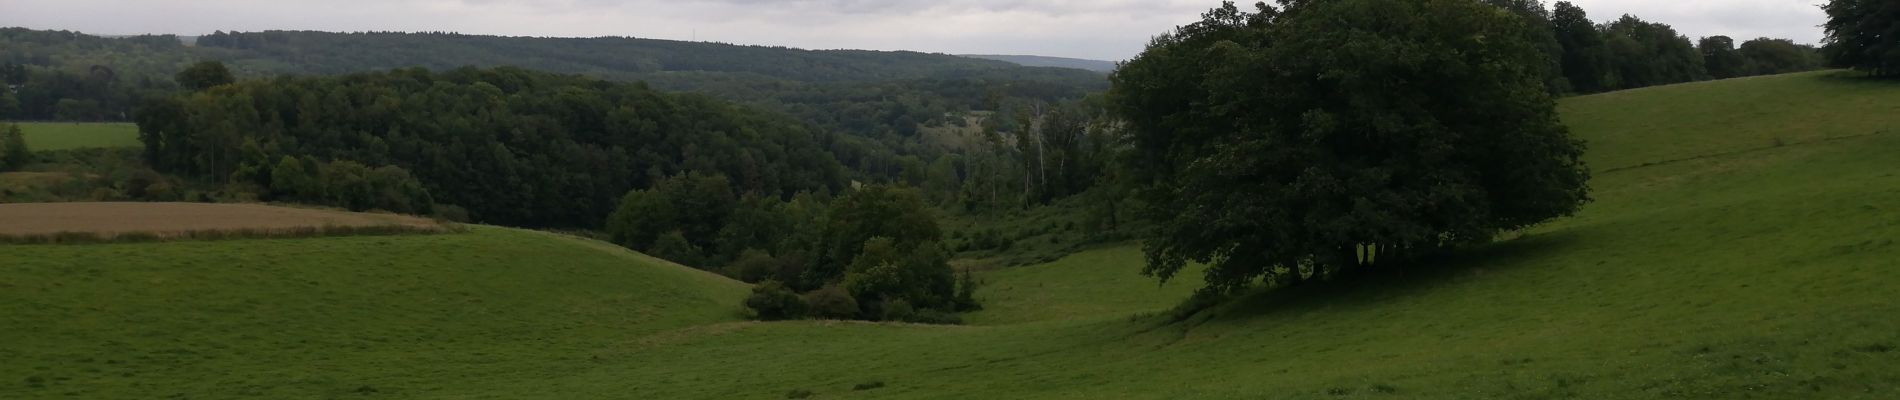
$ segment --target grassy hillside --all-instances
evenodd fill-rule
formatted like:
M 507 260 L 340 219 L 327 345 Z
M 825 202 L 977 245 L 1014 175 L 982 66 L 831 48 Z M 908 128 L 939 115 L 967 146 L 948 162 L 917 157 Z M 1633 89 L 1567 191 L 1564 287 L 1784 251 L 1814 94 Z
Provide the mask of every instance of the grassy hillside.
M 319 398 L 364 394 L 395 396 L 450 394 L 465 398 L 589 369 L 601 352 L 635 343 L 651 334 L 688 326 L 738 321 L 744 286 L 733 281 L 626 252 L 608 245 L 526 231 L 486 228 L 467 234 L 65 246 L 0 246 L 0 319 L 8 328 L 0 331 L 0 398 L 79 398 L 228 397 Z
M 138 147 L 142 145 L 138 140 L 137 126 L 129 123 L 79 123 L 57 122 L 22 122 L 17 123 L 25 134 L 29 148 L 35 151 L 83 148 Z
M 792 390 L 810 390 L 826 398 L 1522 398 L 1889 398 L 1900 389 L 1900 303 L 1891 294 L 1900 272 L 1886 267 L 1900 257 L 1896 178 L 1900 137 L 1880 134 L 1828 141 L 1788 141 L 1779 147 L 1756 149 L 1756 141 L 1719 121 L 1640 135 L 1601 128 L 1612 123 L 1578 118 L 1622 118 L 1614 103 L 1589 96 L 1565 101 L 1566 115 L 1593 144 L 1597 164 L 1612 154 L 1676 154 L 1687 161 L 1598 173 L 1597 201 L 1580 214 L 1459 260 L 1303 294 L 1255 297 L 1203 319 L 1171 325 L 1153 314 L 1175 303 L 1182 288 L 1160 288 L 1134 274 L 1141 262 L 1128 247 L 1085 253 L 1058 263 L 990 274 L 989 310 L 971 317 L 977 326 L 951 328 L 803 322 L 755 325 L 632 353 L 676 361 L 661 367 L 620 365 L 559 382 L 598 393 L 634 391 L 670 398 L 775 397 Z M 1865 127 L 1900 122 L 1900 114 L 1878 112 L 1900 98 L 1900 85 L 1834 80 L 1826 74 L 1808 74 L 1651 89 L 1659 97 L 1697 90 L 1694 101 L 1662 103 L 1684 116 L 1748 106 L 1760 111 L 1748 122 L 1806 118 L 1815 107 L 1855 114 Z M 1811 138 L 1854 136 L 1856 128 L 1824 124 Z M 1893 100 L 1883 103 L 1838 94 L 1845 90 Z M 1712 147 L 1666 151 L 1672 143 L 1705 143 Z M 851 389 L 873 381 L 887 384 L 870 392 Z M 1781 92 L 1768 99 L 1747 95 L 1761 89 Z
M 0 247 L 0 322 L 35 329 L 0 331 L 0 356 L 25 362 L 0 363 L 0 398 L 185 396 L 192 397 L 585 398 L 784 398 L 795 390 L 836 398 L 1602 399 L 1696 398 L 1889 399 L 1900 392 L 1900 270 L 1893 268 L 1900 231 L 1900 134 L 1874 133 L 1900 123 L 1900 84 L 1837 80 L 1825 72 L 1676 86 L 1564 100 L 1565 117 L 1592 146 L 1597 201 L 1579 214 L 1468 255 L 1371 278 L 1248 298 L 1199 318 L 1171 324 L 1163 314 L 1198 284 L 1196 275 L 1164 286 L 1139 276 L 1140 252 L 1128 245 L 1083 253 L 1050 264 L 995 271 L 984 276 L 986 308 L 962 327 L 829 322 L 733 323 L 742 287 L 716 278 L 590 249 L 588 243 L 509 230 L 408 238 L 343 238 L 85 247 Z M 1842 120 L 1806 123 L 1821 110 Z

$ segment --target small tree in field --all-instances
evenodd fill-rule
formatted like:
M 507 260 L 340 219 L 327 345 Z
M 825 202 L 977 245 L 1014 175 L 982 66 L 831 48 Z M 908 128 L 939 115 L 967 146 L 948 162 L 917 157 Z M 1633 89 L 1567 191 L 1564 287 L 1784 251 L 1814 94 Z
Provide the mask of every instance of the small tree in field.
M 16 125 L 8 125 L 4 128 L 0 128 L 0 171 L 7 171 L 24 167 L 31 159 L 31 153 L 25 141 L 23 131 Z
M 1547 28 L 1471 0 L 1291 0 L 1277 9 L 1260 4 L 1258 12 L 1242 12 L 1230 3 L 1204 15 L 1204 20 L 1155 39 L 1145 51 L 1112 75 L 1111 101 L 1131 129 L 1141 195 L 1156 226 L 1145 239 L 1146 273 L 1167 281 L 1191 262 L 1206 263 L 1206 292 L 1229 292 L 1258 282 L 1293 283 L 1358 266 L 1362 249 L 1376 248 L 1380 264 L 1406 260 L 1406 255 L 1487 241 L 1497 234 L 1573 213 L 1587 198 L 1581 145 L 1558 120 L 1553 99 L 1544 89 L 1548 57 L 1524 30 Z

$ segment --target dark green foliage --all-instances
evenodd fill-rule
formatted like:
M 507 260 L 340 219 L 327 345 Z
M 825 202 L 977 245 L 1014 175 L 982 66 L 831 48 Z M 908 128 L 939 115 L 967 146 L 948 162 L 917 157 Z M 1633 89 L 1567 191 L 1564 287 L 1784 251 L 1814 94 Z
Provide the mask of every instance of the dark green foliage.
M 23 132 L 17 125 L 8 124 L 0 128 L 0 171 L 9 171 L 18 169 L 26 165 L 32 158 L 31 152 L 26 143 Z
M 882 185 L 871 185 L 848 193 L 831 203 L 824 229 L 824 247 L 817 263 L 805 272 L 804 285 L 813 288 L 842 281 L 845 277 L 847 267 L 860 264 L 856 259 L 868 246 L 872 238 L 886 238 L 894 254 L 906 253 L 926 243 L 934 243 L 942 236 L 934 217 L 924 203 L 920 194 L 914 189 Z
M 699 268 L 705 268 L 706 264 L 702 249 L 690 242 L 682 231 L 675 230 L 658 236 L 645 251 L 649 255 L 684 265 Z
M 808 292 L 803 295 L 804 300 L 809 306 L 811 317 L 825 319 L 852 319 L 859 318 L 861 310 L 856 300 L 844 289 L 837 285 L 830 285 Z
M 1882 77 L 1900 75 L 1900 2 L 1889 0 L 1831 0 L 1823 7 L 1829 19 L 1823 26 L 1827 35 L 1824 48 L 1830 64 L 1837 67 L 1851 68 Z
M 1703 37 L 1698 43 L 1697 48 L 1704 60 L 1704 64 L 1709 75 L 1715 79 L 1726 79 L 1745 75 L 1747 61 L 1737 49 L 1733 39 L 1726 36 Z
M 887 385 L 881 381 L 869 381 L 871 382 L 860 383 L 853 386 L 852 391 L 861 391 L 881 388 Z
M 728 274 L 744 279 L 798 279 L 789 289 L 803 291 L 817 318 L 917 321 L 924 315 L 932 321 L 952 321 L 946 314 L 975 309 L 974 285 L 965 285 L 961 294 L 953 271 L 948 264 L 950 255 L 937 241 L 941 235 L 935 219 L 915 189 L 874 185 L 851 191 L 830 203 L 827 211 L 820 211 L 822 204 L 809 195 L 795 196 L 792 201 L 778 206 L 774 201 L 748 200 L 740 203 L 758 202 L 760 206 L 739 206 L 741 210 L 720 230 L 722 238 L 757 238 L 752 244 L 777 249 L 776 258 L 754 247 L 731 256 L 737 260 L 727 267 Z M 781 233 L 770 235 L 756 235 L 760 228 Z M 661 237 L 661 241 L 686 242 L 684 235 L 677 240 Z M 648 253 L 666 258 L 657 247 Z M 776 222 L 768 223 L 740 222 L 746 219 Z M 903 304 L 900 309 L 887 308 L 888 304 Z M 759 214 L 745 218 L 736 217 L 748 213 Z M 641 200 L 630 195 L 630 204 Z
M 805 300 L 778 281 L 766 281 L 753 287 L 751 294 L 745 301 L 746 307 L 754 311 L 759 319 L 768 321 L 796 319 L 803 318 L 807 315 L 807 306 Z
M 1563 50 L 1561 68 L 1571 88 L 1581 93 L 1593 93 L 1614 89 L 1608 80 L 1610 64 L 1609 51 L 1594 22 L 1589 19 L 1585 10 L 1567 1 L 1559 1 L 1554 4 L 1551 21 L 1553 33 Z
M 236 81 L 235 77 L 223 63 L 216 61 L 204 61 L 192 65 L 177 73 L 175 79 L 180 86 L 188 90 L 199 91 L 222 85 L 234 83 Z
M 409 172 L 436 201 L 464 206 L 476 221 L 511 225 L 545 227 L 597 227 L 629 190 L 653 186 L 666 177 L 694 170 L 733 177 L 728 183 L 731 192 L 772 194 L 837 187 L 843 180 L 838 164 L 818 145 L 825 139 L 800 124 L 699 96 L 662 94 L 637 84 L 621 84 L 507 68 L 484 70 L 467 68 L 438 73 L 415 69 L 327 78 L 293 77 L 236 83 L 215 90 L 154 101 L 137 114 L 142 138 L 153 167 L 189 176 L 224 179 L 250 165 L 267 178 L 266 166 L 285 155 L 327 162 L 345 160 L 376 168 L 391 164 Z M 679 226 L 696 247 L 707 248 L 720 225 Z M 719 218 L 696 213 L 730 211 L 712 204 L 695 204 L 682 214 L 691 222 Z
M 1528 25 L 1528 29 L 1521 30 L 1525 35 L 1524 39 L 1536 45 L 1543 54 L 1545 67 L 1543 71 L 1546 88 L 1551 94 L 1563 94 L 1571 91 L 1571 86 L 1563 71 L 1564 46 L 1557 37 L 1554 29 L 1545 29 L 1553 24 L 1551 11 L 1546 8 L 1542 0 L 1482 0 L 1486 3 L 1503 8 L 1521 17 L 1520 23 Z
M 860 305 L 871 305 L 864 312 L 866 317 L 886 320 L 909 321 L 918 309 L 956 310 L 954 273 L 948 264 L 949 255 L 934 242 L 917 243 L 906 247 L 889 238 L 877 237 L 863 243 L 863 250 L 850 266 L 842 283 Z
M 785 396 L 788 399 L 802 399 L 811 397 L 815 395 L 815 393 L 809 390 L 803 389 L 795 389 L 787 392 Z
M 692 258 L 696 260 L 705 258 L 703 250 L 713 247 L 715 236 L 727 223 L 727 218 L 733 211 L 736 200 L 732 192 L 730 181 L 723 175 L 694 172 L 661 179 L 650 188 L 631 191 L 626 194 L 606 222 L 606 229 L 616 243 L 635 249 L 648 249 L 655 246 L 655 240 L 669 232 L 678 232 L 696 253 Z M 687 264 L 703 267 L 707 265 Z
M 0 31 L 0 67 L 18 66 L 24 90 L 16 98 L 23 106 L 20 113 L 36 119 L 128 119 L 134 100 L 175 89 L 174 74 L 198 60 L 218 60 L 241 76 L 322 75 L 419 66 L 434 69 L 510 66 L 626 82 L 640 81 L 661 89 L 692 91 L 788 115 L 815 128 L 843 135 L 809 140 L 817 148 L 831 152 L 862 181 L 883 182 L 900 178 L 906 160 L 926 164 L 943 156 L 947 149 L 919 134 L 920 125 L 955 126 L 972 110 L 998 110 L 1008 104 L 1055 103 L 1107 88 L 1100 74 L 1070 69 L 1022 67 L 1008 63 L 936 54 L 846 50 L 830 51 L 624 38 L 529 38 L 430 33 L 220 32 L 200 38 L 196 47 L 179 46 L 176 36 L 105 38 L 72 33 L 11 29 Z M 76 73 L 96 66 L 121 73 L 95 76 Z M 722 169 L 737 182 L 748 181 L 746 175 Z M 7 95 L 0 92 L 0 114 L 6 114 Z M 661 170 L 662 175 L 709 167 Z M 512 93 L 515 86 L 496 84 Z
M 1789 40 L 1783 39 L 1759 38 L 1742 43 L 1738 52 L 1745 60 L 1745 68 L 1749 75 L 1770 75 L 1814 70 L 1821 67 L 1820 51 L 1810 46 L 1797 44 Z
M 975 298 L 974 293 L 981 283 L 974 278 L 973 273 L 969 270 L 965 269 L 958 276 L 955 294 L 952 300 L 957 311 L 976 311 L 982 308 Z
M 1702 56 L 1686 37 L 1679 34 L 1669 25 L 1645 21 L 1632 15 L 1626 15 L 1602 27 L 1610 60 L 1609 77 L 1605 79 L 1613 89 L 1627 89 L 1686 82 L 1707 79 L 1708 73 L 1705 69 Z
M 1587 199 L 1581 146 L 1557 120 L 1554 103 L 1544 86 L 1545 55 L 1514 16 L 1474 2 L 1451 0 L 1417 1 L 1341 0 L 1290 2 L 1281 11 L 1262 6 L 1258 13 L 1243 13 L 1231 5 L 1206 13 L 1204 20 L 1161 37 L 1113 75 L 1112 101 L 1132 129 L 1138 160 L 1132 163 L 1155 228 L 1146 239 L 1147 273 L 1166 281 L 1191 262 L 1208 263 L 1206 279 L 1210 291 L 1231 291 L 1263 279 L 1287 284 L 1354 266 L 1353 250 L 1360 245 L 1379 246 L 1382 255 L 1413 253 L 1489 240 L 1495 234 L 1572 213 Z M 1380 257 L 1382 263 L 1404 259 Z
M 900 298 L 887 298 L 878 303 L 875 308 L 879 314 L 875 319 L 880 321 L 899 322 L 908 322 L 915 319 L 917 311 L 909 302 Z
M 749 248 L 745 250 L 725 268 L 725 275 L 747 282 L 756 283 L 775 277 L 780 269 L 780 262 L 770 254 L 761 250 Z

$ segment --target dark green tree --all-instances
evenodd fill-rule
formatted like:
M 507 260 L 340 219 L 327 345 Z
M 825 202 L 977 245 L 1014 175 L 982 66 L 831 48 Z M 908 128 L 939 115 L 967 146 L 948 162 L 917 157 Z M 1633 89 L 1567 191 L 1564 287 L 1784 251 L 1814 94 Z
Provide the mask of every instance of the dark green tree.
M 781 283 L 776 281 L 766 281 L 753 287 L 751 295 L 745 300 L 746 307 L 754 312 L 759 319 L 769 321 L 805 318 L 809 308 L 804 299 Z
M 1145 239 L 1146 274 L 1169 280 L 1191 262 L 1207 263 L 1207 291 L 1228 292 L 1257 282 L 1296 283 L 1315 275 L 1341 271 L 1356 264 L 1355 250 L 1369 245 L 1380 248 L 1380 263 L 1402 262 L 1410 255 L 1489 240 L 1496 234 L 1573 213 L 1587 198 L 1581 144 L 1559 123 L 1551 95 L 1544 88 L 1545 55 L 1517 17 L 1469 0 L 1338 0 L 1286 2 L 1280 10 L 1261 5 L 1258 12 L 1241 12 L 1231 3 L 1205 14 L 1203 20 L 1158 37 L 1143 52 L 1112 75 L 1111 102 L 1128 123 L 1138 160 L 1131 164 L 1154 228 Z
M 16 124 L 9 124 L 4 129 L 0 129 L 0 171 L 7 171 L 16 170 L 24 166 L 31 161 L 31 153 L 25 140 L 23 131 Z
M 186 68 L 177 73 L 175 79 L 180 86 L 193 91 L 202 91 L 210 88 L 236 82 L 235 77 L 222 62 L 214 61 L 203 61 Z
M 1736 48 L 1734 40 L 1726 36 L 1703 37 L 1698 43 L 1697 48 L 1703 57 L 1705 68 L 1712 79 L 1725 79 L 1748 75 L 1747 66 L 1747 61 Z
M 1823 26 L 1825 30 L 1824 50 L 1830 64 L 1836 67 L 1851 68 L 1882 77 L 1900 76 L 1900 2 L 1889 0 L 1830 0 L 1823 8 L 1829 19 Z
M 1821 63 L 1819 51 L 1811 47 L 1797 44 L 1786 39 L 1757 38 L 1743 43 L 1737 53 L 1744 60 L 1746 72 L 1751 75 L 1766 75 L 1808 71 L 1819 68 Z
M 650 247 L 643 250 L 646 254 L 683 265 L 698 268 L 706 268 L 702 249 L 692 244 L 681 231 L 674 231 L 658 236 Z
M 1542 0 L 1482 0 L 1487 3 L 1507 10 L 1522 17 L 1522 22 L 1531 26 L 1523 31 L 1526 35 L 1525 39 L 1535 44 L 1543 53 L 1546 59 L 1545 77 L 1546 87 L 1552 94 L 1561 94 L 1571 92 L 1572 88 L 1563 70 L 1564 47 L 1557 37 L 1553 28 L 1552 14 L 1550 9 L 1546 8 Z
M 805 287 L 814 288 L 841 281 L 845 277 L 846 267 L 854 263 L 870 239 L 880 237 L 889 239 L 897 252 L 906 253 L 925 243 L 933 243 L 940 239 L 941 232 L 930 209 L 926 206 L 920 193 L 916 189 L 883 185 L 871 185 L 850 192 L 832 202 L 824 228 L 824 251 L 817 262 L 805 272 Z
M 1551 21 L 1553 33 L 1563 50 L 1561 61 L 1561 69 L 1569 84 L 1576 92 L 1591 93 L 1612 89 L 1605 80 L 1608 75 L 1608 50 L 1594 22 L 1589 19 L 1585 10 L 1569 2 L 1561 1 L 1554 4 Z
M 1703 64 L 1703 58 L 1686 37 L 1679 34 L 1669 25 L 1646 21 L 1635 16 L 1627 14 L 1602 28 L 1609 51 L 1611 63 L 1611 81 L 1616 89 L 1627 89 L 1695 81 L 1707 78 L 1707 71 Z

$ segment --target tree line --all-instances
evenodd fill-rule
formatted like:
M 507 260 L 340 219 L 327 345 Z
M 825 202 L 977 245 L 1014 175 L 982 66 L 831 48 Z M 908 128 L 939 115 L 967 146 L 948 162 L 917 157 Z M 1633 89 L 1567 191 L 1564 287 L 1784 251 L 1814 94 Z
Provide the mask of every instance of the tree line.
M 1693 42 L 1667 24 L 1649 21 L 1627 14 L 1603 23 L 1593 22 L 1584 9 L 1570 2 L 1560 1 L 1547 8 L 1541 0 L 1483 0 L 1487 3 L 1513 11 L 1534 28 L 1522 33 L 1543 53 L 1541 63 L 1548 66 L 1543 79 L 1546 89 L 1555 94 L 1576 93 L 1594 93 L 1704 80 L 1806 71 L 1821 68 L 1824 64 L 1819 49 L 1785 39 L 1757 38 L 1738 44 L 1728 36 L 1709 36 Z
M 660 93 L 641 84 L 625 84 L 504 67 L 493 69 L 464 68 L 437 73 L 418 68 L 330 77 L 283 77 L 216 85 L 197 92 L 155 100 L 139 109 L 137 119 L 148 162 L 160 171 L 254 185 L 263 199 L 330 199 L 323 203 L 347 207 L 422 210 L 422 199 L 463 207 L 474 220 L 514 226 L 596 228 L 628 189 L 649 187 L 669 176 L 688 171 L 717 172 L 731 177 L 732 191 L 775 196 L 805 190 L 835 190 L 845 183 L 840 166 L 822 147 L 833 138 L 796 121 L 696 95 Z M 365 188 L 380 192 L 392 195 L 363 196 Z M 334 175 L 350 178 L 324 185 Z M 386 201 L 401 198 L 413 204 Z
M 1830 20 L 1823 26 L 1826 31 L 1826 55 L 1834 66 L 1861 70 L 1878 77 L 1891 77 L 1900 76 L 1900 3 L 1877 0 L 1832 0 L 1822 7 Z

